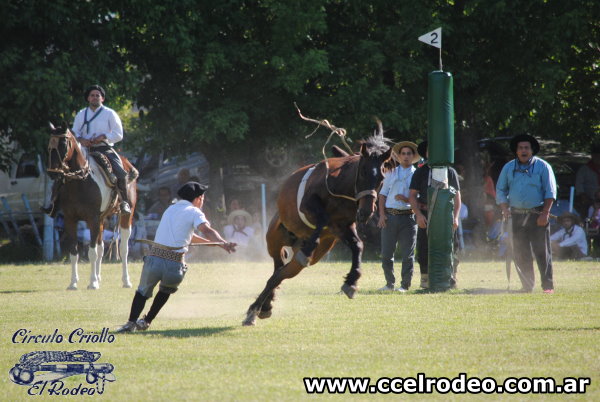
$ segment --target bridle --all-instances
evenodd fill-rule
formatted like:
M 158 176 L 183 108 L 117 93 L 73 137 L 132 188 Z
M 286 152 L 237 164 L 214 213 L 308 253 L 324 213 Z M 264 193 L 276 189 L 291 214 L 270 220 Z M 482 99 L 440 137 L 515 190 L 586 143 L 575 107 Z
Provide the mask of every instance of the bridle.
M 52 173 L 56 173 L 60 175 L 62 180 L 83 180 L 89 175 L 89 165 L 86 160 L 83 166 L 73 172 L 66 162 L 70 161 L 73 156 L 75 146 L 72 142 L 76 141 L 73 135 L 67 127 L 65 134 L 52 134 L 48 146 L 48 163 L 47 172 Z M 67 150 L 63 159 L 58 148 L 61 137 L 66 139 Z M 54 152 L 60 162 L 59 168 L 50 168 L 51 161 L 51 157 Z

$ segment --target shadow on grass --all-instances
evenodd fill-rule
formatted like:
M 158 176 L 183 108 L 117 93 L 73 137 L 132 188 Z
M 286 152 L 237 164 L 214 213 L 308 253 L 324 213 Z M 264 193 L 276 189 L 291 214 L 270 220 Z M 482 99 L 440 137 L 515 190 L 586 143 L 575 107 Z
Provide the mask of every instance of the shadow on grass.
M 37 290 L 8 290 L 4 291 L 0 291 L 0 294 L 9 294 L 26 293 L 34 293 L 39 291 Z
M 213 327 L 195 328 L 183 329 L 161 330 L 149 330 L 144 332 L 144 334 L 151 335 L 157 335 L 167 337 L 183 338 L 196 337 L 206 337 L 230 331 L 238 327 L 231 326 L 226 327 Z
M 530 328 L 527 330 L 534 331 L 600 331 L 600 327 L 543 327 L 539 328 Z

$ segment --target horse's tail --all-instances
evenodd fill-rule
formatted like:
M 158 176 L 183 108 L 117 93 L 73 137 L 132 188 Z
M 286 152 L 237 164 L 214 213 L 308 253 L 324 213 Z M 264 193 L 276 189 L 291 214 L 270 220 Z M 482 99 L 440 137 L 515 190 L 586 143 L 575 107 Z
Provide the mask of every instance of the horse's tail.
M 121 159 L 124 168 L 127 173 L 127 178 L 128 182 L 132 182 L 136 180 L 139 176 L 139 172 L 134 166 L 128 159 L 128 158 L 122 155 L 119 155 Z

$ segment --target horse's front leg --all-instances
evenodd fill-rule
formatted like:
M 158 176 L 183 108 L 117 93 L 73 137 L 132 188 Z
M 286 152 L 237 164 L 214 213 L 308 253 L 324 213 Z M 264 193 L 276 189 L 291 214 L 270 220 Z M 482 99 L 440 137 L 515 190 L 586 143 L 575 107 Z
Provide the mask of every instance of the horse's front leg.
M 122 282 L 124 288 L 131 288 L 132 286 L 129 275 L 128 270 L 128 242 L 131 235 L 131 231 L 130 227 L 121 227 L 120 248 L 120 256 L 122 263 Z
M 92 224 L 88 221 L 88 225 L 90 228 L 90 244 L 88 252 L 88 257 L 91 265 L 90 278 L 90 282 L 87 288 L 94 290 L 99 289 L 100 285 L 99 280 L 99 268 L 100 270 L 99 262 L 101 262 L 103 248 L 101 234 L 101 227 L 97 224 Z
M 361 275 L 360 269 L 361 267 L 361 261 L 363 249 L 363 243 L 356 230 L 356 224 L 354 223 L 348 227 L 341 238 L 344 243 L 349 247 L 352 253 L 352 264 L 351 269 L 345 279 L 344 283 L 341 288 L 344 293 L 351 299 L 355 297 L 358 288 L 356 284 Z
M 72 219 L 65 219 L 65 231 L 66 235 L 65 242 L 65 248 L 69 253 L 70 257 L 71 269 L 71 280 L 67 290 L 77 290 L 78 278 L 78 256 L 77 242 L 76 231 L 77 221 Z
M 259 318 L 268 318 L 271 314 L 271 309 L 264 311 L 262 310 L 263 304 L 272 300 L 274 295 L 274 291 L 284 279 L 291 278 L 295 276 L 305 267 L 294 258 L 292 261 L 275 271 L 268 281 L 264 289 L 253 304 L 248 309 L 246 318 L 243 322 L 243 326 L 248 326 L 255 325 L 257 316 Z

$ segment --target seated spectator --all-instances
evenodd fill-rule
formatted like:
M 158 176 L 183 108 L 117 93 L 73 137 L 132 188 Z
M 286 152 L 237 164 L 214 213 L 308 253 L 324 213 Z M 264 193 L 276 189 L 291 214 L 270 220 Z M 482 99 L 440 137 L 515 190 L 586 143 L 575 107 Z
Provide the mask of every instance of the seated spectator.
M 171 190 L 167 187 L 160 187 L 158 190 L 158 200 L 148 209 L 147 214 L 151 219 L 160 219 L 165 210 L 171 205 L 172 201 Z
M 131 233 L 128 244 L 129 244 L 129 254 L 128 258 L 130 258 L 133 260 L 138 260 L 143 258 L 147 253 L 149 249 L 149 245 L 144 243 L 138 242 L 137 240 L 147 238 L 147 234 L 146 230 L 143 216 L 139 215 L 136 210 L 133 217 Z
M 228 215 L 228 225 L 225 226 L 223 230 L 224 238 L 229 242 L 236 243 L 241 250 L 247 247 L 251 241 L 254 235 L 254 229 L 248 225 L 252 220 L 251 214 L 243 210 L 235 210 Z
M 559 259 L 567 259 L 588 260 L 591 258 L 587 256 L 588 248 L 587 240 L 585 232 L 579 224 L 579 220 L 578 216 L 570 212 L 564 212 L 558 219 L 561 229 L 559 230 L 550 237 L 553 254 Z

